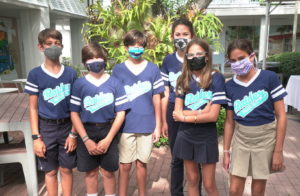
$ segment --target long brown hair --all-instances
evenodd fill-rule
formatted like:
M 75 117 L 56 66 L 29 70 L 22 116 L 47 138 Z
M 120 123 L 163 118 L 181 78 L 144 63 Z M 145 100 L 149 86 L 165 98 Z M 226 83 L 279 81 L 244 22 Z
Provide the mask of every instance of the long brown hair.
M 200 76 L 201 80 L 199 84 L 200 87 L 204 89 L 208 88 L 211 84 L 212 78 L 212 74 L 210 74 L 214 71 L 212 67 L 212 52 L 210 48 L 208 43 L 204 40 L 200 39 L 195 39 L 191 41 L 190 41 L 186 49 L 186 54 L 187 54 L 191 46 L 196 45 L 197 45 L 204 49 L 206 53 L 206 59 L 207 57 L 206 65 L 202 70 Z M 190 91 L 190 82 L 192 78 L 192 72 L 189 67 L 187 63 L 187 58 L 185 54 L 182 70 L 182 75 L 178 78 L 176 88 L 176 94 L 180 94 L 187 93 Z

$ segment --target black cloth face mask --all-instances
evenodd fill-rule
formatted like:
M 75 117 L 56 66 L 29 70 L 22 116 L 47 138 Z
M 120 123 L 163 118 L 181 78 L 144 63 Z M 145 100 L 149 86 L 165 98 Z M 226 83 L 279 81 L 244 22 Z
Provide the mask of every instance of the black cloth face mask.
M 176 38 L 178 39 L 174 39 L 174 43 L 175 47 L 179 50 L 184 50 L 189 42 L 189 39 L 183 38 Z
M 189 66 L 191 71 L 197 71 L 203 69 L 206 65 L 206 61 L 205 56 L 201 56 L 197 57 L 193 57 L 192 59 L 187 59 L 188 66 Z

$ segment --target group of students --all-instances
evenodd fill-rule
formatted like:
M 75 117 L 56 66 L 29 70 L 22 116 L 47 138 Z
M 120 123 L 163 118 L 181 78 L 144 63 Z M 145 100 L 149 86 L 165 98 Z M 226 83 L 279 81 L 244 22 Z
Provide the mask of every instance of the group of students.
M 147 164 L 150 158 L 153 143 L 159 140 L 160 135 L 168 137 L 172 155 L 171 172 L 171 196 L 183 196 L 184 167 L 188 184 L 188 194 L 192 196 L 201 195 L 202 178 L 205 190 L 209 196 L 219 195 L 215 180 L 215 171 L 219 156 L 216 123 L 222 105 L 227 111 L 224 133 L 223 167 L 230 172 L 230 195 L 242 195 L 246 177 L 252 176 L 252 195 L 264 195 L 267 177 L 271 172 L 283 170 L 283 145 L 286 128 L 286 118 L 283 101 L 286 92 L 274 72 L 256 69 L 255 54 L 249 41 L 245 40 L 235 40 L 228 46 L 227 55 L 232 71 L 236 74 L 226 84 L 223 75 L 212 68 L 212 52 L 207 42 L 196 38 L 192 23 L 183 17 L 172 23 L 172 38 L 175 48 L 175 52 L 166 56 L 160 69 L 154 64 L 142 58 L 147 42 L 145 35 L 137 30 L 128 31 L 124 38 L 124 46 L 129 55 L 125 62 L 115 65 L 110 76 L 105 71 L 107 56 L 106 50 L 97 43 L 90 43 L 82 48 L 82 62 L 89 72 L 86 76 L 77 79 L 76 72 L 72 68 L 60 64 L 59 59 L 63 48 L 61 32 L 49 28 L 40 32 L 38 38 L 38 49 L 46 55 L 44 63 L 30 71 L 24 91 L 29 94 L 30 118 L 35 153 L 38 161 L 38 168 L 45 172 L 45 182 L 49 196 L 58 194 L 57 172 L 60 171 L 63 194 L 67 196 L 72 194 L 73 181 L 72 170 L 75 166 L 81 172 L 85 172 L 85 180 L 87 196 L 98 196 L 98 179 L 99 167 L 103 182 L 105 196 L 116 196 L 116 182 L 115 173 L 119 168 L 118 196 L 127 196 L 129 176 L 132 164 L 136 163 L 136 179 L 139 196 L 146 195 Z

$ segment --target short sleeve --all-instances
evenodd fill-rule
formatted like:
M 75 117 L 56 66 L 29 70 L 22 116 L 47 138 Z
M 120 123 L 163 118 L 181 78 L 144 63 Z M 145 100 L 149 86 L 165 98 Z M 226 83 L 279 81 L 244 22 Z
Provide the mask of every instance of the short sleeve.
M 125 92 L 124 86 L 119 82 L 116 82 L 115 100 L 115 112 L 125 111 L 131 108 L 131 103 L 128 98 Z
M 167 58 L 165 57 L 163 61 L 162 66 L 160 70 L 162 78 L 164 82 L 165 87 L 166 86 L 170 86 L 169 76 L 169 72 L 167 68 Z
M 227 103 L 225 89 L 225 80 L 222 74 L 217 72 L 218 73 L 214 73 L 212 79 L 212 92 L 213 90 L 212 104 L 217 104 L 226 105 Z
M 181 89 L 177 90 L 180 92 L 176 93 L 176 98 L 179 98 L 184 100 L 185 98 L 185 94 L 184 92 L 183 94 Z
M 233 110 L 234 109 L 233 106 L 231 94 L 230 95 L 229 83 L 226 83 L 225 85 L 225 89 L 226 97 L 227 105 L 225 105 L 225 108 L 229 110 Z
M 78 76 L 77 78 L 77 73 L 74 69 L 73 72 L 72 83 L 73 83 L 77 80 Z
M 38 77 L 37 79 L 38 75 L 34 73 L 36 72 L 33 70 L 32 69 L 29 73 L 25 87 L 25 93 L 29 94 L 30 95 L 37 95 L 39 94 L 39 90 Z
M 111 76 L 112 76 L 118 79 L 117 68 L 118 65 L 114 66 L 114 68 L 112 70 Z
M 269 79 L 270 91 L 271 97 L 273 102 L 275 102 L 284 98 L 287 94 L 286 90 L 285 90 L 280 81 L 278 76 L 273 72 L 270 72 L 270 81 Z
M 70 110 L 73 112 L 80 112 L 81 110 L 82 101 L 80 95 L 80 90 L 78 81 L 77 79 L 74 83 L 74 84 L 72 88 L 72 92 L 70 102 Z
M 153 84 L 153 95 L 162 93 L 162 91 L 163 93 L 165 89 L 164 88 L 164 82 L 161 76 L 160 71 L 158 68 L 159 67 L 155 67 L 154 77 Z M 156 66 L 155 64 L 154 66 Z

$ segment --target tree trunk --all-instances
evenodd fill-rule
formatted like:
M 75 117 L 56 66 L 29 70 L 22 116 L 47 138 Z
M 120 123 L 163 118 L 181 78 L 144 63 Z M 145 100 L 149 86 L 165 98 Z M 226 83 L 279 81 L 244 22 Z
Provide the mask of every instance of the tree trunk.
M 196 2 L 195 0 L 195 5 L 196 5 L 198 9 L 206 9 L 212 1 L 213 0 L 197 0 Z

